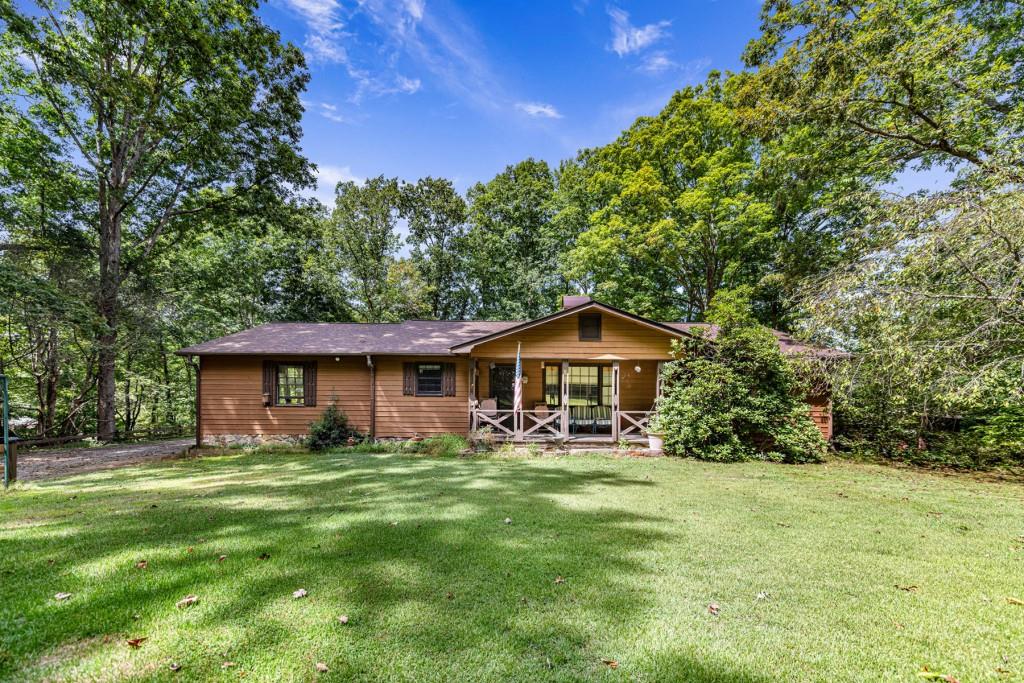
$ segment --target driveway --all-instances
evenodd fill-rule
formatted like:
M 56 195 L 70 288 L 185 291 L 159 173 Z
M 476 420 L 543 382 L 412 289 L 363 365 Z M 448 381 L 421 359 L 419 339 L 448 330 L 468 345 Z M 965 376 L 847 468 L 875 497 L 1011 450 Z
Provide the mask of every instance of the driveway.
M 181 454 L 195 441 L 192 437 L 165 441 L 131 443 L 85 448 L 75 448 L 44 450 L 19 451 L 17 472 L 19 481 L 34 481 L 115 468 L 171 457 Z

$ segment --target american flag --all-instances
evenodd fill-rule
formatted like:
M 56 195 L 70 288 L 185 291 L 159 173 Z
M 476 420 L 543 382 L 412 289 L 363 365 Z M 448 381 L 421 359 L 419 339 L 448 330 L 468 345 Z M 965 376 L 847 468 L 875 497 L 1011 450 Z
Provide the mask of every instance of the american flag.
M 522 371 L 521 354 L 521 341 L 517 347 L 517 352 L 515 370 L 513 408 L 516 411 L 521 411 L 523 407 Z

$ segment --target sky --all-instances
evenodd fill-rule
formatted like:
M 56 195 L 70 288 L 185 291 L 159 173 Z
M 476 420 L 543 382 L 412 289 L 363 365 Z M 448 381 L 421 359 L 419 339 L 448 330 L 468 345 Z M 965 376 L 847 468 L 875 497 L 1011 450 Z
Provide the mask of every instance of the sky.
M 305 53 L 312 79 L 304 99 L 304 153 L 319 166 L 321 199 L 331 199 L 335 182 L 383 175 L 412 181 L 428 175 L 449 178 L 461 192 L 477 181 L 488 181 L 507 166 L 530 156 L 555 164 L 584 148 L 608 143 L 639 116 L 657 114 L 677 88 L 703 81 L 710 70 L 739 70 L 744 44 L 758 33 L 758 0 L 688 0 L 673 2 L 603 2 L 599 0 L 484 0 L 270 0 L 261 11 L 266 21 Z

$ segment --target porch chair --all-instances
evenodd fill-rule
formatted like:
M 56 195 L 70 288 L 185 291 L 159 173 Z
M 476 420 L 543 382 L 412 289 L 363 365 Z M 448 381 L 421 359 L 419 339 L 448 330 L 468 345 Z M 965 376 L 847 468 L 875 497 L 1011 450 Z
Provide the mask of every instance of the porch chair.
M 612 424 L 612 412 L 610 406 L 593 406 L 593 421 L 595 434 L 598 428 L 608 428 L 610 431 Z
M 590 407 L 581 405 L 571 405 L 569 408 L 569 414 L 570 432 L 574 434 L 579 432 L 581 428 L 588 427 L 592 427 L 592 419 L 590 416 Z

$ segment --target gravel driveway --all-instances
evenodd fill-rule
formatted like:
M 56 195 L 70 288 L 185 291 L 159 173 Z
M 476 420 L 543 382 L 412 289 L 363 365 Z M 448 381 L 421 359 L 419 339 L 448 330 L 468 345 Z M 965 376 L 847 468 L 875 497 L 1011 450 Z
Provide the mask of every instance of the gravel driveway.
M 129 443 L 88 448 L 76 448 L 44 450 L 19 451 L 17 472 L 19 481 L 35 481 L 120 467 L 170 457 L 181 454 L 195 441 L 192 437 L 165 441 Z M 2 459 L 0 459 L 0 470 L 2 470 Z

